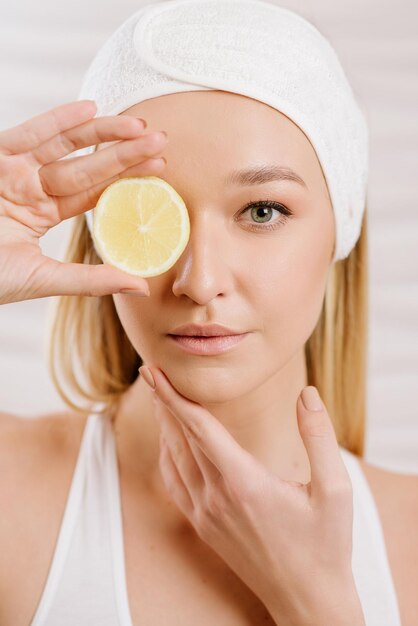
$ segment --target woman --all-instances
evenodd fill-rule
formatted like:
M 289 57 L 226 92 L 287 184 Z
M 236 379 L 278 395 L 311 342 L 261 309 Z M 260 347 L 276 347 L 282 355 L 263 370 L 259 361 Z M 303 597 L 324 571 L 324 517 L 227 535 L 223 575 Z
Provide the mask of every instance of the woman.
M 395 528 L 385 510 L 395 501 L 403 528 L 412 528 L 415 477 L 397 476 L 359 462 L 364 446 L 364 388 L 366 221 L 349 255 L 336 264 L 336 215 L 316 151 L 300 127 L 277 109 L 242 94 L 215 90 L 165 94 L 140 101 L 114 115 L 94 117 L 96 106 L 84 100 L 59 107 L 0 134 L 1 177 L 0 303 L 60 294 L 51 337 L 52 376 L 72 413 L 23 421 L 8 415 L 2 417 L 0 490 L 6 518 L 1 528 L 0 623 L 19 624 L 213 624 L 400 624 L 391 573 L 392 568 L 404 626 L 414 622 L 414 597 L 407 585 L 417 573 L 412 557 L 401 565 L 392 549 L 389 569 L 379 520 L 361 468 L 365 471 L 377 500 L 386 538 L 399 544 L 399 522 Z M 185 198 L 192 226 L 188 246 L 173 268 L 163 274 L 142 281 L 101 263 L 90 236 L 85 215 L 110 183 L 123 176 L 162 176 Z M 181 324 L 215 322 L 247 335 L 232 350 L 209 356 L 189 353 L 172 338 Z M 65 265 L 42 256 L 37 241 L 49 228 L 72 216 L 74 227 Z M 264 165 L 254 185 L 231 172 L 251 165 Z M 98 407 L 73 404 L 59 377 L 65 384 Z M 155 394 L 137 370 L 145 362 L 158 385 Z M 72 151 L 95 146 L 98 153 L 59 161 Z M 281 164 L 288 176 L 273 180 L 268 164 Z M 317 404 L 315 386 L 321 391 L 326 409 Z M 152 130 L 168 132 L 168 142 Z M 30 558 L 30 583 L 25 576 Z

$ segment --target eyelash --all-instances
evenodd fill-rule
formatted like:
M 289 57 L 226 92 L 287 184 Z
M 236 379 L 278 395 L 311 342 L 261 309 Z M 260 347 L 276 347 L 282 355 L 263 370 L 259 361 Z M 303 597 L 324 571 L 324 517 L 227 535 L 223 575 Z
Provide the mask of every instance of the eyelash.
M 254 207 L 269 208 L 274 209 L 280 212 L 282 219 L 272 223 L 261 224 L 257 225 L 253 222 L 250 226 L 250 230 L 258 231 L 265 230 L 274 230 L 278 228 L 285 223 L 288 219 L 293 213 L 283 205 L 274 201 L 267 200 L 262 200 L 260 201 L 252 202 L 246 205 L 239 215 L 241 215 L 250 209 Z

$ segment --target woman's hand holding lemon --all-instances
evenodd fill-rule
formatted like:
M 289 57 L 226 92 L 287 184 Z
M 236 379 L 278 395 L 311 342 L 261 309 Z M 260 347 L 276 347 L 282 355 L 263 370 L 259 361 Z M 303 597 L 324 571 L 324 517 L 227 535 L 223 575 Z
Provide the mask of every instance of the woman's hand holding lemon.
M 113 182 L 125 176 L 155 176 L 165 168 L 164 160 L 156 158 L 166 145 L 166 139 L 162 133 L 144 134 L 144 123 L 130 116 L 114 116 L 94 118 L 96 107 L 95 102 L 86 100 L 64 104 L 39 115 L 15 127 L 0 131 L 0 304 L 57 295 L 77 295 L 98 296 L 120 292 L 124 288 L 143 288 L 144 296 L 149 289 L 146 280 L 106 263 L 98 265 L 63 263 L 43 255 L 38 240 L 50 229 L 64 220 L 82 213 L 94 207 L 104 190 Z M 103 142 L 117 142 L 93 154 L 67 159 L 62 158 L 79 149 Z

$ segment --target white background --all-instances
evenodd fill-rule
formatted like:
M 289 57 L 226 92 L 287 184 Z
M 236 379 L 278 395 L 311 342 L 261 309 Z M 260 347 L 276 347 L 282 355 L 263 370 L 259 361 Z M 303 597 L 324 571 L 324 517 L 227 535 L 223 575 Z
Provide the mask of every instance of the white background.
M 369 194 L 370 314 L 368 403 L 366 460 L 395 471 L 418 473 L 418 111 L 418 5 L 412 0 L 351 0 L 347 2 L 331 0 L 277 2 L 296 11 L 315 24 L 336 49 L 356 95 L 365 104 L 371 136 Z M 54 0 L 15 0 L 7 3 L 3 0 L 0 6 L 0 129 L 10 127 L 62 103 L 77 99 L 82 77 L 98 48 L 119 25 L 142 5 L 142 1 L 122 0 L 111 2 L 92 0 L 61 2 Z M 50 382 L 46 366 L 46 333 L 49 298 L 0 306 L 0 410 L 29 417 L 65 408 Z M 59 259 L 68 236 L 69 222 L 63 222 L 40 241 L 44 253 Z

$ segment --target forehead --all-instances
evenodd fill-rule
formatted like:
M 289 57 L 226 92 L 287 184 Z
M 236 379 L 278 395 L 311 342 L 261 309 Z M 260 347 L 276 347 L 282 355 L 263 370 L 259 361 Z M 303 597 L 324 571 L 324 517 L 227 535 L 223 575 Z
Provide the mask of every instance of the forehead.
M 266 104 L 255 99 L 229 92 L 217 90 L 209 91 L 194 91 L 169 94 L 144 100 L 118 114 L 145 118 L 147 122 L 147 133 L 163 128 L 173 133 L 177 130 L 188 136 L 192 133 L 203 140 L 221 140 L 222 136 L 235 139 L 235 143 L 245 142 L 246 138 L 252 141 L 259 139 L 263 144 L 293 142 L 297 148 L 312 148 L 309 141 L 301 129 L 287 116 Z
M 227 169 L 239 168 L 258 161 L 274 163 L 294 170 L 309 184 L 320 179 L 324 182 L 322 170 L 313 147 L 306 135 L 296 123 L 281 112 L 263 102 L 242 95 L 220 90 L 182 92 L 155 97 L 137 103 L 119 114 L 145 118 L 147 123 L 146 134 L 163 129 L 168 133 L 169 141 L 163 155 L 169 158 L 175 156 L 177 162 L 199 167 L 196 158 L 201 159 L 201 165 L 205 167 L 205 157 L 212 164 L 215 159 L 223 166 L 226 162 L 231 166 Z M 99 150 L 109 144 L 100 144 Z
M 267 145 L 272 142 L 291 140 L 301 146 L 305 143 L 311 145 L 302 130 L 287 116 L 266 104 L 255 99 L 231 92 L 217 90 L 205 91 L 194 91 L 169 94 L 141 101 L 120 114 L 146 118 L 148 125 L 147 130 L 157 130 L 163 125 L 174 132 L 177 127 L 185 134 L 192 132 L 197 136 L 207 139 L 216 138 L 220 140 L 222 136 L 235 137 L 237 143 L 244 141 L 247 137 L 253 141 L 257 136 Z

